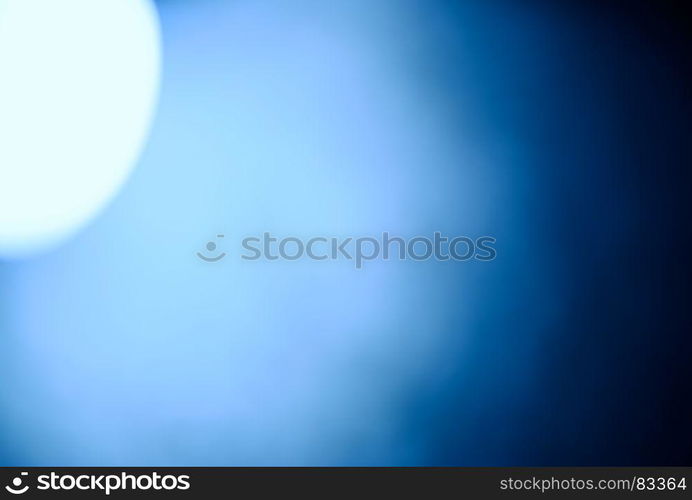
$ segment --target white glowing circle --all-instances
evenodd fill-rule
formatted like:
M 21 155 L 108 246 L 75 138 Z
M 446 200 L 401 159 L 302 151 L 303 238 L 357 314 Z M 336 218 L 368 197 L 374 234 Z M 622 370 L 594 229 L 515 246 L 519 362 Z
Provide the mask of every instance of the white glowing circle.
M 149 129 L 158 92 L 160 73 L 160 31 L 155 9 L 149 0 L 0 0 L 0 257 L 24 256 L 52 247 L 68 238 L 91 220 L 117 192 L 137 160 Z

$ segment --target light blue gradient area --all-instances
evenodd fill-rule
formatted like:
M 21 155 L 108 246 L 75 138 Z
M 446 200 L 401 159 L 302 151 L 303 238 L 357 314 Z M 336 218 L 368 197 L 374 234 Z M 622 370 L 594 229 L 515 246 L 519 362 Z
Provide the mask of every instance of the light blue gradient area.
M 412 413 L 425 428 L 425 408 L 416 407 L 416 395 L 483 404 L 484 380 L 472 380 L 466 394 L 447 395 L 439 384 L 427 393 L 430 380 L 481 362 L 463 357 L 463 347 L 484 335 L 489 285 L 505 301 L 512 292 L 501 285 L 517 279 L 517 262 L 529 252 L 529 243 L 511 237 L 524 232 L 524 204 L 531 196 L 524 150 L 498 127 L 491 138 L 477 98 L 484 85 L 472 73 L 484 56 L 482 47 L 468 53 L 469 73 L 463 64 L 441 69 L 435 57 L 434 22 L 417 23 L 425 5 L 405 2 L 179 2 L 160 2 L 164 55 L 162 96 L 150 141 L 137 168 L 118 198 L 87 230 L 52 254 L 0 265 L 0 375 L 0 463 L 18 465 L 413 465 L 432 461 L 427 433 L 411 431 Z M 240 260 L 240 239 L 267 231 L 282 236 L 430 235 L 437 230 L 450 235 L 497 236 L 499 259 L 494 263 L 406 262 L 367 262 L 359 272 L 351 262 L 249 262 Z M 220 232 L 219 249 L 230 254 L 218 264 L 201 263 L 194 255 Z M 469 7 L 455 29 L 474 29 L 476 7 Z M 545 289 L 538 275 L 526 295 Z M 549 312 L 553 306 L 549 295 L 541 307 Z M 511 372 L 512 358 L 503 367 Z

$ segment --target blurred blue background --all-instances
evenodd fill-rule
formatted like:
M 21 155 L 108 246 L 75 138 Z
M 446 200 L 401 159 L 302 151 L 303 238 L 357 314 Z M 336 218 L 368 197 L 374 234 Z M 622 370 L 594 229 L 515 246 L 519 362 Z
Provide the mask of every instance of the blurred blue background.
M 163 79 L 157 114 L 147 146 L 132 176 L 113 203 L 87 228 L 59 249 L 37 257 L 0 263 L 0 465 L 514 465 L 689 464 L 692 443 L 690 391 L 689 265 L 686 249 L 690 154 L 688 28 L 677 12 L 640 4 L 535 2 L 311 1 L 158 1 L 163 40 Z M 238 240 L 268 231 L 278 235 L 430 235 L 437 230 L 449 235 L 495 236 L 498 256 L 494 262 L 370 261 L 360 272 L 347 262 L 248 262 L 237 258 Z M 194 255 L 219 232 L 227 236 L 218 245 L 231 256 L 212 266 Z

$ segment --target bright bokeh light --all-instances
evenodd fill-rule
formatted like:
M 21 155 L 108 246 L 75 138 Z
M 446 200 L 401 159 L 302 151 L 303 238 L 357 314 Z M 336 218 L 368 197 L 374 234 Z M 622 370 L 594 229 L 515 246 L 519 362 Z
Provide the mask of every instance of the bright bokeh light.
M 158 22 L 154 8 L 147 0 L 0 0 L 0 196 L 0 258 L 30 255 L 60 243 L 86 224 L 115 195 L 135 163 L 148 132 L 158 88 L 160 69 L 160 39 Z

